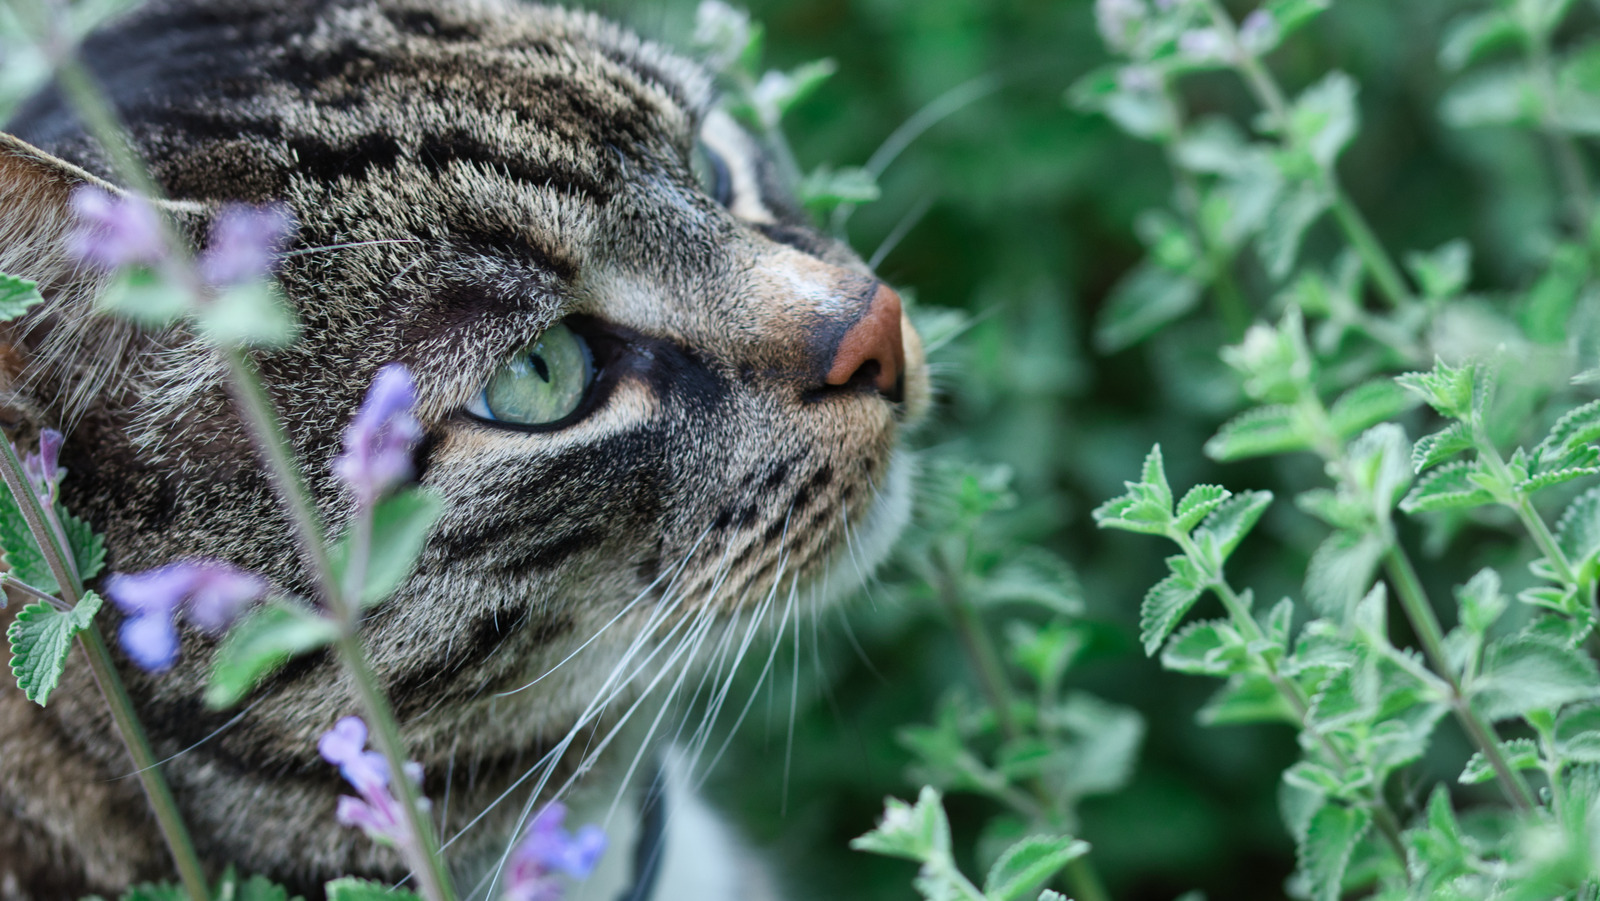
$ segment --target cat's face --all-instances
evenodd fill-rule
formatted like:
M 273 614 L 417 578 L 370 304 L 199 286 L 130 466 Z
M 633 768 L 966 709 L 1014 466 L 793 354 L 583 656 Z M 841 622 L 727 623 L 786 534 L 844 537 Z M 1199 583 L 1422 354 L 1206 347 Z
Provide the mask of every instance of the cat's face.
M 411 581 L 367 620 L 366 635 L 376 667 L 425 763 L 469 748 L 479 759 L 518 754 L 558 739 L 603 690 L 629 649 L 736 622 L 741 630 L 854 586 L 876 562 L 906 513 L 907 474 L 894 454 L 898 430 L 926 406 L 928 385 L 919 345 L 894 296 L 846 249 L 807 226 L 757 142 L 710 106 L 709 83 L 697 68 L 589 17 L 502 3 L 380 1 L 305 8 L 302 4 L 158 4 L 87 54 L 105 72 L 136 72 L 137 89 L 109 81 L 159 180 L 178 201 L 286 201 L 300 229 L 279 277 L 304 326 L 300 342 L 258 360 L 327 517 L 338 527 L 351 504 L 325 473 L 343 427 L 376 369 L 396 360 L 416 374 L 426 438 L 416 457 L 421 482 L 439 493 L 445 509 Z M 289 538 L 208 351 L 182 334 L 138 335 L 64 318 L 30 332 L 26 345 L 49 370 L 18 403 L 53 425 L 70 416 L 67 497 L 108 533 L 114 568 L 134 571 L 179 556 L 217 556 L 269 573 L 285 587 L 306 590 Z M 331 661 L 315 659 L 292 666 L 258 693 L 246 715 L 212 744 L 244 769 L 312 770 L 314 736 L 356 706 Z M 196 712 L 206 656 L 192 635 L 177 671 L 138 686 L 158 741 L 183 745 L 217 724 Z M 48 102 L 23 117 L 21 135 L 92 170 L 100 160 Z M 72 278 L 41 263 L 31 274 L 59 287 Z M 85 411 L 69 407 L 87 384 L 96 389 Z M 187 226 L 203 234 L 205 213 L 191 213 Z

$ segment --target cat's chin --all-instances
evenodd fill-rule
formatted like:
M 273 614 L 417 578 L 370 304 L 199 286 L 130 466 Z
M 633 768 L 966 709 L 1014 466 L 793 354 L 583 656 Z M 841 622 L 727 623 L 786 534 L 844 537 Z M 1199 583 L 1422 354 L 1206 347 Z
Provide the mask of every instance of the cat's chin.
M 801 608 L 817 612 L 828 606 L 847 600 L 861 589 L 888 556 L 895 541 L 910 520 L 917 463 L 915 455 L 898 447 L 892 453 L 885 475 L 883 488 L 875 494 L 873 503 L 859 523 L 851 527 L 845 541 L 833 550 L 816 575 L 801 585 L 808 604 Z

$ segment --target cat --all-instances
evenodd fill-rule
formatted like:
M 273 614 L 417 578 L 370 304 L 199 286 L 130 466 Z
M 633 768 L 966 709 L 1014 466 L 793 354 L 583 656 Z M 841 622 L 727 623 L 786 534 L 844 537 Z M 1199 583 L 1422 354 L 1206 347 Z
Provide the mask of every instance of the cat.
M 670 875 L 737 852 L 700 803 L 669 788 L 664 806 L 637 808 L 667 732 L 704 745 L 704 728 L 652 727 L 654 706 L 631 714 L 649 686 L 681 703 L 711 660 L 719 674 L 801 613 L 850 591 L 881 558 L 907 516 L 911 464 L 896 442 L 929 405 L 928 367 L 898 298 L 849 249 L 810 225 L 762 142 L 717 108 L 712 80 L 701 66 L 591 14 L 500 0 L 155 0 L 89 38 L 82 51 L 145 157 L 178 229 L 199 243 L 223 202 L 286 203 L 298 230 L 276 276 L 303 326 L 297 344 L 254 355 L 324 516 L 337 529 L 352 505 L 327 472 L 342 430 L 377 368 L 400 360 L 416 375 L 424 431 L 414 470 L 446 505 L 410 581 L 365 620 L 363 639 L 425 777 L 462 891 L 480 891 L 528 810 L 559 793 L 608 822 L 610 871 L 589 897 L 732 899 L 764 892 L 734 861 L 696 888 Z M 0 414 L 19 447 L 46 426 L 66 431 L 64 503 L 106 534 L 110 569 L 133 572 L 179 558 L 216 557 L 265 574 L 282 590 L 308 591 L 286 524 L 229 400 L 215 355 L 183 328 L 139 329 L 91 313 L 103 277 L 73 264 L 61 249 L 75 187 L 110 184 L 111 165 L 53 89 L 24 105 L 0 143 L 0 271 L 39 281 L 48 303 L 0 332 Z M 335 661 L 315 654 L 282 669 L 235 711 L 210 711 L 201 702 L 210 639 L 186 633 L 178 666 L 159 677 L 120 666 L 207 867 L 264 874 L 312 897 L 336 874 L 400 879 L 399 856 L 334 821 L 340 778 L 315 752 L 316 736 L 359 707 Z M 0 900 L 64 899 L 170 876 L 170 863 L 87 668 L 75 660 L 45 709 L 0 685 Z M 673 830 L 691 820 L 719 847 L 699 847 Z M 645 880 L 645 858 L 665 853 L 664 875 Z M 688 754 L 668 761 L 669 776 L 695 762 Z

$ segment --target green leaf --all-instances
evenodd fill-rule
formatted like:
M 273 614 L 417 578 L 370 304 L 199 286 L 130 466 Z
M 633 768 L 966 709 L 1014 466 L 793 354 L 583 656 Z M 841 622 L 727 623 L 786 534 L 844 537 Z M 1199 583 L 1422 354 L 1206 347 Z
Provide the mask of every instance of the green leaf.
M 421 897 L 411 891 L 401 888 L 391 888 L 389 884 L 350 877 L 345 877 L 326 883 L 325 888 L 327 901 L 422 901 Z
M 28 309 L 43 302 L 43 298 L 39 291 L 35 282 L 0 272 L 0 321 L 9 321 L 18 318 L 26 313 Z
M 1004 604 L 1031 604 L 1059 614 L 1074 616 L 1083 613 L 1083 596 L 1076 574 L 1070 565 L 1054 553 L 1039 547 L 1024 547 L 1006 558 L 972 586 L 970 597 L 976 603 L 990 606 Z
M 1338 901 L 1342 893 L 1344 875 L 1357 841 L 1364 835 L 1370 824 L 1371 812 L 1364 808 L 1350 808 L 1335 804 L 1326 804 L 1312 816 L 1305 838 L 1297 848 L 1300 870 L 1305 876 L 1314 901 Z
M 177 283 L 167 281 L 158 273 L 148 269 L 135 267 L 121 270 L 114 275 L 103 292 L 95 300 L 100 310 L 148 327 L 159 328 L 169 325 L 189 312 L 193 302 L 185 288 Z
M 1172 523 L 1173 497 L 1165 476 L 1160 446 L 1155 444 L 1145 460 L 1140 483 L 1125 482 L 1126 493 L 1103 504 L 1092 512 L 1092 517 L 1100 528 L 1112 528 L 1149 534 L 1166 534 Z
M 1361 489 L 1386 515 L 1412 480 L 1413 474 L 1409 462 L 1411 448 L 1403 430 L 1394 423 L 1381 423 L 1364 432 L 1349 444 L 1348 455 L 1350 468 Z
M 443 510 L 443 503 L 435 493 L 422 488 L 414 487 L 397 492 L 378 503 L 374 509 L 368 556 L 360 599 L 363 607 L 375 605 L 390 597 L 410 576 L 426 542 L 429 532 Z M 351 535 L 346 533 L 330 548 L 329 557 L 336 577 L 342 582 L 349 563 Z
M 1558 344 L 1566 341 L 1572 313 L 1584 291 L 1590 272 L 1588 248 L 1580 244 L 1559 244 L 1551 253 L 1548 269 L 1526 293 L 1517 316 L 1531 341 L 1543 344 Z
M 1427 403 L 1443 415 L 1457 419 L 1465 419 L 1471 410 L 1474 393 L 1475 367 L 1469 364 L 1461 367 L 1450 367 L 1437 357 L 1433 371 L 1405 373 L 1395 378 L 1396 383 L 1417 394 Z
M 1537 87 L 1521 66 L 1506 66 L 1478 71 L 1456 81 L 1445 93 L 1440 106 L 1440 116 L 1447 125 L 1457 128 L 1509 125 L 1536 125 L 1542 105 Z
M 1419 474 L 1430 468 L 1474 447 L 1474 443 L 1469 431 L 1463 422 L 1454 422 L 1442 430 L 1420 438 L 1413 447 L 1411 456 L 1413 470 Z
M 1040 722 L 1046 729 L 1066 733 L 1075 739 L 1067 766 L 1071 769 L 1063 774 L 1063 792 L 1071 797 L 1114 793 L 1124 788 L 1131 779 L 1145 731 L 1144 718 L 1133 708 L 1107 702 L 1085 692 L 1073 692 L 1055 709 L 1040 710 Z
M 1278 25 L 1280 37 L 1286 37 L 1317 16 L 1329 6 L 1329 0 L 1269 0 L 1261 8 L 1271 15 Z
M 1373 533 L 1338 530 L 1330 534 L 1317 548 L 1307 565 L 1304 587 L 1306 601 L 1320 614 L 1344 622 L 1355 602 L 1365 595 L 1372 584 L 1375 572 L 1384 550 L 1383 542 Z
M 932 787 L 924 786 L 914 807 L 892 797 L 886 799 L 884 815 L 876 828 L 850 842 L 851 849 L 923 862 L 933 857 L 949 857 L 951 842 L 949 824 L 943 808 L 940 793 Z
M 801 181 L 797 190 L 797 196 L 805 208 L 815 214 L 827 213 L 842 204 L 864 204 L 877 200 L 881 193 L 875 177 L 868 171 L 859 167 L 843 167 L 836 169 L 824 164 L 807 174 Z
M 0 483 L 0 551 L 11 576 L 47 594 L 53 595 L 60 592 L 60 587 L 24 517 L 17 504 L 17 500 L 4 485 Z
M 1270 679 L 1260 674 L 1235 675 L 1199 712 L 1198 719 L 1203 725 L 1213 725 L 1269 721 L 1299 723 L 1299 717 L 1289 706 Z
M 1562 759 L 1585 763 L 1600 763 L 1600 706 L 1586 705 L 1581 706 L 1575 705 L 1565 710 L 1554 725 L 1554 736 L 1557 753 Z
M 1567 457 L 1575 451 L 1600 439 L 1600 399 L 1577 407 L 1564 414 L 1553 426 L 1535 450 L 1536 459 L 1558 460 Z
M 1428 253 L 1415 252 L 1407 254 L 1405 261 L 1426 298 L 1440 300 L 1454 297 L 1465 287 L 1470 274 L 1471 246 L 1465 241 L 1457 238 Z
M 1447 464 L 1423 475 L 1412 490 L 1400 503 L 1400 510 L 1410 513 L 1481 506 L 1495 502 L 1494 496 L 1470 478 L 1481 470 L 1475 461 L 1460 461 Z
M 1304 90 L 1294 102 L 1289 114 L 1287 126 L 1289 134 L 1297 146 L 1304 148 L 1324 170 L 1331 169 L 1336 159 L 1354 136 L 1357 123 L 1355 99 L 1357 83 L 1347 73 L 1334 71 Z
M 1196 485 L 1186 492 L 1177 507 L 1175 528 L 1179 531 L 1188 533 L 1207 515 L 1231 495 L 1227 489 L 1214 485 Z
M 1295 498 L 1296 506 L 1307 513 L 1338 529 L 1361 532 L 1369 529 L 1372 523 L 1372 510 L 1349 492 L 1336 492 L 1329 489 L 1315 488 L 1302 493 Z
M 1177 631 L 1162 652 L 1161 662 L 1167 669 L 1195 675 L 1226 676 L 1236 673 L 1248 660 L 1247 644 L 1228 620 L 1212 620 L 1192 623 Z
M 88 523 L 70 514 L 65 507 L 58 503 L 55 508 L 65 534 L 81 579 L 86 582 L 94 577 L 103 569 L 105 557 L 105 547 L 103 535 L 96 534 Z
M 1500 574 L 1492 568 L 1485 567 L 1455 591 L 1459 606 L 1458 617 L 1463 627 L 1480 636 L 1484 635 L 1506 609 L 1509 602 L 1502 592 Z
M 1243 539 L 1253 528 L 1273 500 L 1273 493 L 1266 491 L 1244 491 L 1227 498 L 1212 511 L 1192 536 L 1214 571 L 1220 571 L 1221 567 Z
M 1073 860 L 1087 853 L 1090 847 L 1086 842 L 1067 836 L 1036 835 L 1027 837 L 1010 846 L 993 865 L 985 880 L 983 890 L 988 901 L 1015 901 L 1046 882 Z
M 333 622 L 302 606 L 278 601 L 271 601 L 256 608 L 232 628 L 217 650 L 205 696 L 205 702 L 213 709 L 231 707 L 249 693 L 262 679 L 295 656 L 324 647 L 338 638 L 338 628 Z
M 144 883 L 132 886 L 121 896 L 120 901 L 190 901 L 190 895 L 179 885 L 172 883 Z
M 1600 675 L 1593 660 L 1581 651 L 1531 633 L 1522 633 L 1491 644 L 1485 653 L 1481 676 L 1472 686 L 1473 703 L 1491 720 L 1499 720 L 1539 710 L 1554 710 L 1569 702 L 1600 696 Z
M 1188 274 L 1174 271 L 1149 260 L 1140 263 L 1113 286 L 1095 327 L 1095 345 L 1102 353 L 1113 353 L 1137 344 L 1166 325 L 1193 310 L 1199 302 L 1203 288 L 1202 283 Z
M 1204 587 L 1177 573 L 1173 573 L 1151 588 L 1140 607 L 1141 639 L 1147 656 L 1153 656 L 1184 615 L 1199 598 L 1204 591 Z
M 1291 406 L 1273 405 L 1251 409 L 1226 422 L 1204 447 L 1204 453 L 1213 459 L 1224 462 L 1251 457 L 1300 451 L 1311 448 L 1311 437 Z
M 93 618 L 102 606 L 102 599 L 92 591 L 87 591 L 71 611 L 65 613 L 52 605 L 41 601 L 29 605 L 21 610 L 6 632 L 12 654 L 10 667 L 19 687 L 28 699 L 43 707 L 59 683 L 74 637 L 91 625 Z
M 1347 391 L 1330 407 L 1329 414 L 1334 431 L 1342 438 L 1348 438 L 1372 426 L 1390 419 L 1416 406 L 1419 400 L 1388 377 L 1366 382 Z
M 1539 769 L 1541 763 L 1538 746 L 1534 739 L 1520 738 L 1501 742 L 1499 746 L 1503 756 L 1512 770 Z M 1461 784 L 1479 784 L 1496 778 L 1497 773 L 1480 750 L 1472 755 L 1458 779 Z
M 1450 72 L 1460 71 L 1477 59 L 1494 50 L 1521 42 L 1522 31 L 1514 19 L 1503 11 L 1497 9 L 1464 15 L 1453 20 L 1445 31 L 1438 55 L 1440 66 Z
M 213 343 L 222 346 L 282 347 L 292 343 L 298 334 L 299 325 L 276 283 L 269 280 L 258 280 L 227 288 L 196 310 L 196 321 L 201 333 Z
M 1268 211 L 1257 238 L 1257 248 L 1263 263 L 1274 279 L 1280 280 L 1289 275 L 1297 258 L 1305 232 L 1332 204 L 1333 197 L 1329 190 L 1318 182 L 1299 180 L 1290 182 L 1277 196 Z
M 1573 566 L 1580 568 L 1593 564 L 1596 556 L 1600 554 L 1600 486 L 1595 486 L 1577 496 L 1565 509 L 1557 523 L 1556 536 L 1558 545 Z

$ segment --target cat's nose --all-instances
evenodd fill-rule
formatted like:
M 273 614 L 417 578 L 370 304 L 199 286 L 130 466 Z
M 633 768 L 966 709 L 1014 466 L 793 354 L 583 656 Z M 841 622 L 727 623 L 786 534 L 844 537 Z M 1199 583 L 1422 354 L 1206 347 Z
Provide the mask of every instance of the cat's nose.
M 831 360 L 825 376 L 825 384 L 832 387 L 871 386 L 892 402 L 899 402 L 903 394 L 902 376 L 905 366 L 905 355 L 902 331 L 902 305 L 898 294 L 883 283 L 874 281 L 867 291 L 865 307 L 859 318 L 849 327 L 831 350 Z

